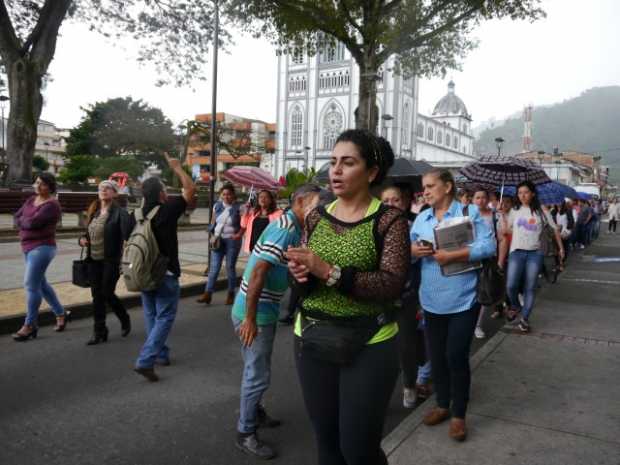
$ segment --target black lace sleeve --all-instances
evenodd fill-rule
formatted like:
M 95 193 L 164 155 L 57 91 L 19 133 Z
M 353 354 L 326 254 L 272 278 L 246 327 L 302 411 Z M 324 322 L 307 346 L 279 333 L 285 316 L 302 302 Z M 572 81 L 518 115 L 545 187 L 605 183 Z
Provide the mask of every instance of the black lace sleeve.
M 408 220 L 397 209 L 390 209 L 383 215 L 379 221 L 378 229 L 379 235 L 383 237 L 383 245 L 380 255 L 379 269 L 371 272 L 354 272 L 352 286 L 350 291 L 355 298 L 367 300 L 394 300 L 401 296 L 407 276 L 408 267 L 411 260 Z

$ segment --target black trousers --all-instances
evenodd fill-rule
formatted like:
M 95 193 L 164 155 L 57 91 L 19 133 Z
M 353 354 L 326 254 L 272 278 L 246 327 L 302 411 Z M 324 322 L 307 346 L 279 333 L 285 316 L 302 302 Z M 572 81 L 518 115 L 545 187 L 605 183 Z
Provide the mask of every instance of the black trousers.
M 609 222 L 608 231 L 611 232 L 616 232 L 617 222 L 617 220 L 615 219 L 610 219 Z
M 93 299 L 95 331 L 105 331 L 106 323 L 106 303 L 110 306 L 124 327 L 128 324 L 130 318 L 123 304 L 115 293 L 116 284 L 120 276 L 120 270 L 119 263 L 94 260 L 89 264 L 89 275 L 91 286 L 91 294 Z
M 443 315 L 432 313 L 425 310 L 426 328 L 426 335 L 429 343 L 433 380 L 437 399 L 437 403 L 440 408 L 449 409 L 452 402 L 452 415 L 459 418 L 465 418 L 470 391 L 471 378 L 469 361 L 470 349 L 474 331 L 477 321 L 480 308 L 477 304 L 474 308 L 466 311 Z
M 390 399 L 394 389 L 399 370 L 397 346 L 395 338 L 365 347 L 353 363 L 347 366 L 341 366 L 317 360 L 303 353 L 300 345 L 301 339 L 297 337 L 295 343 L 295 356 L 297 368 L 306 407 L 315 432 L 318 448 L 319 465 L 387 465 L 387 459 L 381 447 L 381 442 L 384 422 Z
M 397 337 L 400 363 L 403 374 L 403 383 L 405 388 L 414 388 L 416 384 L 418 371 L 418 367 L 424 364 L 426 360 L 424 333 L 422 330 L 418 330 L 419 322 L 416 318 L 417 308 L 417 302 L 409 303 L 405 306 L 405 302 L 403 302 L 403 308 L 398 311 L 397 320 L 399 331 Z

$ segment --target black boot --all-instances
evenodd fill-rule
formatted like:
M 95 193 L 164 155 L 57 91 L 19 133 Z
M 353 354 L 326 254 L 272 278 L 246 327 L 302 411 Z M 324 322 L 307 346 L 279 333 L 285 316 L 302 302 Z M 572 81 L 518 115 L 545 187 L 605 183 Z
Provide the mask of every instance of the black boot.
M 107 342 L 108 336 L 108 331 L 107 327 L 103 326 L 105 327 L 95 329 L 93 335 L 89 341 L 88 340 L 87 345 L 96 345 L 98 344 Z
M 130 334 L 131 330 L 131 321 L 129 315 L 127 315 L 126 320 L 122 321 L 121 324 L 121 328 L 122 330 L 121 335 L 122 337 L 126 337 Z

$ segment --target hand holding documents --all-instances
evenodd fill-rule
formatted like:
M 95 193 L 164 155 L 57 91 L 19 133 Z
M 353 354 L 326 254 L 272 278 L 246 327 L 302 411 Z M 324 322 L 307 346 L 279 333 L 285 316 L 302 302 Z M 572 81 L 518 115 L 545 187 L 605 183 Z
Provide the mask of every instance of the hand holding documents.
M 435 227 L 434 231 L 435 245 L 437 249 L 444 249 L 448 251 L 452 251 L 460 249 L 472 243 L 475 238 L 475 232 L 473 223 L 469 217 L 463 216 L 443 220 Z M 441 266 L 441 271 L 444 276 L 451 276 L 482 268 L 482 262 L 453 262 L 446 265 Z

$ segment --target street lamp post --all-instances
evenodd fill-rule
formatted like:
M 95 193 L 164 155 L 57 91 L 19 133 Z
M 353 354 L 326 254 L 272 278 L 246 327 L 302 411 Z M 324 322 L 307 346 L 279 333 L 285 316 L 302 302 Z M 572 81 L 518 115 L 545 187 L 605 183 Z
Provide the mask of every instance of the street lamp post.
M 501 156 L 501 152 L 502 146 L 505 141 L 502 137 L 498 137 L 494 139 L 496 140 L 495 141 L 497 149 L 497 155 L 500 156 Z
M 387 121 L 391 121 L 395 118 L 391 115 L 389 114 L 384 114 L 380 116 L 383 121 L 382 130 L 382 136 L 387 139 Z
M 303 148 L 304 160 L 304 170 L 307 174 L 309 172 L 308 163 L 309 165 L 309 160 L 308 151 L 312 149 L 310 148 L 312 147 L 306 146 Z M 295 151 L 296 154 L 300 154 L 303 152 L 300 150 Z
M 10 100 L 8 96 L 0 95 L 0 99 L 1 123 L 1 141 L 2 149 L 4 152 L 5 148 L 5 118 L 4 116 L 5 102 Z

